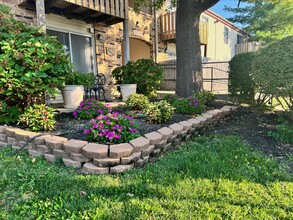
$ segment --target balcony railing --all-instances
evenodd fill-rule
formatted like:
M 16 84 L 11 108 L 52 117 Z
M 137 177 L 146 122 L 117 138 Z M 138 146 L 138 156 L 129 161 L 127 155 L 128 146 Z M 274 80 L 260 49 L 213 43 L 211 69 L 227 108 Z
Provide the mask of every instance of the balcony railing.
M 45 9 L 46 13 L 52 13 L 61 15 L 70 18 L 82 20 L 92 23 L 97 23 L 114 24 L 120 22 L 125 19 L 128 19 L 128 0 L 44 0 L 45 4 Z M 35 10 L 35 0 L 18 0 L 20 6 L 26 8 Z
M 161 16 L 161 30 L 162 40 L 168 41 L 172 41 L 176 39 L 176 12 L 170 12 L 172 13 L 168 13 Z M 208 41 L 208 27 L 206 23 L 202 22 L 200 22 L 200 40 L 201 44 L 203 44 L 207 45 Z

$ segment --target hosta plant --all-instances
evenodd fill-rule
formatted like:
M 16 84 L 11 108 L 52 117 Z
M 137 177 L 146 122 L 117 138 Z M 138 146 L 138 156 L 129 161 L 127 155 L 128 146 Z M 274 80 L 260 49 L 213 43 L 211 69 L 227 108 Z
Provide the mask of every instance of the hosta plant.
M 112 111 L 111 110 L 109 107 L 109 104 L 106 104 L 95 99 L 88 99 L 86 100 L 81 102 L 79 106 L 73 113 L 74 117 L 76 117 L 82 119 L 89 119 L 96 118 L 94 117 L 101 115 L 105 115 Z
M 35 104 L 32 106 L 28 106 L 30 107 L 25 108 L 24 113 L 20 115 L 19 122 L 20 123 L 22 124 L 27 128 L 32 131 L 51 131 L 54 127 L 56 122 L 54 118 L 56 113 L 55 114 L 55 110 L 51 107 L 47 106 L 44 104 Z
M 94 119 L 91 119 L 87 129 L 84 130 L 84 133 L 89 141 L 94 141 L 99 143 L 108 144 L 113 144 L 126 143 L 133 139 L 134 139 L 140 136 L 137 129 L 137 125 L 132 117 L 130 116 L 120 114 L 117 112 L 112 113 L 108 113 L 107 115 L 101 115 Z

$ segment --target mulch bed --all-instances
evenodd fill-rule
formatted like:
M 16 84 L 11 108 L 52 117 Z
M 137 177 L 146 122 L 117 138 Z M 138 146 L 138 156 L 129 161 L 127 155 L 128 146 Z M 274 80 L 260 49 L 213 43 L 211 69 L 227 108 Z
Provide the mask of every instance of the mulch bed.
M 278 123 L 278 112 L 260 112 L 250 107 L 239 107 L 229 118 L 220 122 L 211 130 L 206 133 L 209 134 L 213 134 L 236 135 L 243 139 L 247 143 L 254 147 L 254 148 L 263 152 L 267 155 L 276 158 L 280 161 L 287 160 L 289 155 L 293 153 L 293 146 L 283 144 L 268 136 L 268 132 L 274 128 Z M 89 120 L 76 120 L 71 113 L 61 113 L 57 117 L 56 129 L 52 132 L 64 133 L 66 134 L 60 135 L 66 137 L 69 139 L 78 139 L 85 140 L 85 135 L 84 137 L 83 132 Z M 186 120 L 193 117 L 179 114 L 175 114 L 171 120 L 162 124 L 152 124 L 148 123 L 142 118 L 136 116 L 136 121 L 139 126 L 139 132 L 143 134 L 158 130 L 163 127 L 168 126 L 174 123 Z M 216 102 L 207 108 L 212 109 L 220 108 L 226 104 L 225 102 Z M 120 107 L 114 110 L 122 113 L 126 112 L 126 108 Z M 289 167 L 293 168 L 292 162 Z

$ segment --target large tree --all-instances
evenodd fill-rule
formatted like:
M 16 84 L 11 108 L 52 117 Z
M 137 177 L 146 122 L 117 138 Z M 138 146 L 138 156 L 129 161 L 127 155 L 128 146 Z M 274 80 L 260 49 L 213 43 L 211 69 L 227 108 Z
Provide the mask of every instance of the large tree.
M 270 0 L 272 1 L 256 0 L 253 1 L 249 0 L 240 1 L 247 4 L 240 4 L 240 7 L 234 8 L 229 7 L 225 9 L 236 14 L 233 17 L 229 18 L 230 21 L 240 23 L 243 27 L 243 29 L 251 35 L 250 40 L 262 41 L 267 43 L 271 42 L 275 40 L 281 39 L 287 36 L 293 35 L 293 0 Z
M 183 97 L 187 97 L 191 95 L 193 91 L 196 92 L 200 91 L 202 89 L 203 81 L 202 73 L 201 52 L 200 46 L 199 27 L 200 16 L 202 12 L 203 12 L 217 3 L 221 0 L 171 0 L 173 6 L 176 6 L 176 44 L 177 64 L 176 87 L 176 95 Z M 158 8 L 162 7 L 166 0 L 153 0 L 154 6 Z M 148 3 L 148 0 L 135 0 L 135 7 L 138 8 L 142 5 Z

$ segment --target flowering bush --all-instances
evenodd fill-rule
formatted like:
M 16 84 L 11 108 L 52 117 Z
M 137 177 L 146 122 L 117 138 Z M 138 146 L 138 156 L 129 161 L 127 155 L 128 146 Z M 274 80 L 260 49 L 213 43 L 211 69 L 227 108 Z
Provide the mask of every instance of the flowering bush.
M 190 115 L 194 115 L 203 113 L 205 110 L 205 105 L 202 104 L 199 100 L 194 98 L 191 96 L 187 98 L 181 98 L 175 95 L 170 95 L 163 98 L 168 101 L 175 109 L 176 114 L 177 113 Z
M 198 93 L 193 95 L 193 98 L 199 100 L 200 103 L 204 105 L 207 105 L 213 102 L 214 100 L 215 102 L 216 97 L 212 92 L 208 91 L 202 91 Z
M 24 113 L 20 116 L 19 123 L 25 124 L 23 125 L 27 127 L 32 131 L 49 131 L 53 129 L 56 122 L 54 118 L 55 114 L 56 114 L 54 109 L 44 104 L 35 104 L 32 106 L 28 106 L 30 107 L 25 108 Z
M 119 144 L 120 143 L 126 143 L 133 139 L 140 136 L 137 130 L 137 125 L 134 120 L 131 116 L 122 115 L 117 112 L 113 113 L 109 113 L 106 115 L 100 115 L 95 119 L 91 119 L 89 126 L 84 130 L 84 134 L 87 136 L 88 140 L 106 144 L 109 143 Z
M 137 93 L 130 95 L 127 99 L 125 105 L 126 103 L 127 108 L 131 109 L 132 110 L 141 110 L 145 108 L 149 103 L 149 98 L 142 94 L 135 94 Z
M 111 110 L 109 107 L 109 104 L 105 104 L 104 102 L 100 102 L 95 99 L 88 99 L 86 100 L 81 102 L 79 106 L 73 113 L 74 117 L 76 117 L 82 119 L 91 119 L 96 117 L 97 116 L 101 115 L 105 115 L 112 111 Z
M 167 101 L 163 100 L 162 101 L 151 103 L 143 110 L 143 114 L 145 115 L 147 121 L 153 123 L 161 123 L 165 122 L 170 119 L 173 115 L 174 111 L 174 109 Z

